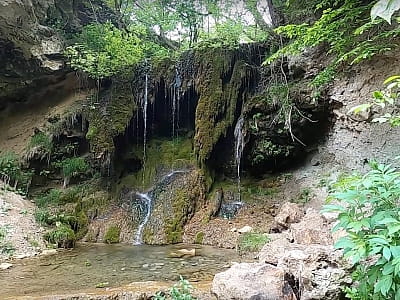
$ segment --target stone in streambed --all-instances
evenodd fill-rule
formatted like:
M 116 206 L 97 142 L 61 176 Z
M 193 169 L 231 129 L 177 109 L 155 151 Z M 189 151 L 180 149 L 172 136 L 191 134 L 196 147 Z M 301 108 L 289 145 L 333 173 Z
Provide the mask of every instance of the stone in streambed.
M 1 263 L 0 266 L 0 270 L 5 270 L 10 269 L 13 265 L 10 263 Z
M 196 250 L 194 249 L 180 249 L 169 253 L 168 257 L 174 258 L 191 257 L 196 256 Z

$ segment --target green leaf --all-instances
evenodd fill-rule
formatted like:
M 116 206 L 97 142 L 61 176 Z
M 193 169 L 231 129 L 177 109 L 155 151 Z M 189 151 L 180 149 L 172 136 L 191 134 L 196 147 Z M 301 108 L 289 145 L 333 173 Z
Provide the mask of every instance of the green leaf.
M 352 241 L 347 237 L 342 237 L 336 242 L 335 247 L 336 248 L 340 249 L 353 248 L 355 245 L 353 241 Z
M 390 251 L 391 249 L 392 256 L 396 257 L 400 257 L 400 246 L 390 246 Z
M 353 113 L 354 114 L 358 114 L 362 112 L 364 112 L 371 108 L 372 106 L 371 104 L 367 103 L 363 104 L 362 104 L 354 107 L 349 110 L 348 113 L 349 114 Z
M 383 257 L 387 260 L 389 261 L 391 257 L 391 252 L 389 248 L 390 247 L 385 247 L 383 250 Z
M 388 78 L 384 81 L 384 85 L 385 84 L 391 83 L 391 82 L 396 80 L 400 80 L 400 75 L 395 75 L 393 76 L 392 76 Z M 400 4 L 400 1 L 399 2 Z
M 382 272 L 383 275 L 387 275 L 392 274 L 394 270 L 394 266 L 389 262 L 390 263 L 385 264 L 383 269 Z
M 380 17 L 387 21 L 390 25 L 391 23 L 391 18 L 394 12 L 400 9 L 400 0 L 379 0 L 373 7 L 371 10 L 371 16 L 372 20 L 374 20 L 378 17 Z

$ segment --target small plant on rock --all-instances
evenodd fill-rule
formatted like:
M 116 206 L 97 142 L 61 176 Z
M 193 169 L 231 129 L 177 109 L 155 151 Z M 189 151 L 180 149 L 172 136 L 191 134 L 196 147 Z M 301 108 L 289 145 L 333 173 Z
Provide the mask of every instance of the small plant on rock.
M 59 222 L 57 222 L 57 227 L 45 235 L 45 239 L 49 242 L 58 246 L 56 247 L 63 248 L 70 248 L 74 247 L 76 241 L 76 237 L 74 232 L 69 225 L 63 224 Z
M 27 161 L 28 161 L 35 157 L 40 159 L 41 160 L 46 159 L 48 163 L 49 162 L 51 153 L 53 152 L 53 144 L 52 140 L 50 136 L 43 132 L 37 132 L 36 134 L 31 137 L 28 147 L 28 150 L 25 156 Z
M 254 233 L 248 232 L 250 233 L 245 233 L 241 235 L 239 239 L 239 243 L 238 247 L 240 252 L 255 252 L 261 250 L 261 248 L 269 241 L 269 237 L 265 234 L 263 233 Z
M 107 231 L 105 234 L 104 238 L 104 242 L 109 244 L 118 243 L 119 243 L 120 235 L 120 228 L 116 226 L 111 226 Z
M 196 298 L 191 295 L 193 288 L 189 282 L 190 281 L 186 280 L 181 276 L 180 277 L 180 281 L 172 287 L 170 289 L 168 293 L 167 294 L 160 292 L 157 293 L 154 298 L 156 300 L 165 300 L 169 299 L 174 300 L 196 300 Z
M 83 158 L 79 157 L 75 157 L 73 158 L 69 158 L 64 160 L 57 164 L 61 168 L 63 177 L 64 177 L 63 188 L 67 187 L 70 181 L 70 179 L 81 174 L 85 173 L 89 170 L 89 166 Z

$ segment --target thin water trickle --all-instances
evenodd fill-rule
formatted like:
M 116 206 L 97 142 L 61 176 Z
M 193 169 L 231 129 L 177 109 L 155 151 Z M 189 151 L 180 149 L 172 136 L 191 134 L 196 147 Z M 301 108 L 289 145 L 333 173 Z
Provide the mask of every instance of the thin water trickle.
M 147 116 L 148 96 L 148 75 L 146 72 L 145 77 L 145 88 L 144 97 L 142 101 L 143 119 L 144 123 L 143 140 L 143 176 L 142 181 L 143 179 L 143 184 L 144 186 L 145 177 L 146 157 L 146 152 L 147 132 Z
M 144 226 L 146 225 L 150 217 L 151 213 L 152 204 L 152 200 L 150 196 L 148 194 L 136 193 L 136 194 L 140 199 L 143 203 L 145 208 L 146 213 L 145 216 L 139 225 L 136 233 L 135 238 L 134 244 L 137 245 L 141 245 L 142 243 L 142 238 Z
M 237 181 L 239 196 L 241 192 L 241 162 L 243 151 L 244 145 L 243 128 L 244 120 L 242 116 L 240 116 L 236 124 L 234 132 L 235 142 L 235 162 L 237 174 Z

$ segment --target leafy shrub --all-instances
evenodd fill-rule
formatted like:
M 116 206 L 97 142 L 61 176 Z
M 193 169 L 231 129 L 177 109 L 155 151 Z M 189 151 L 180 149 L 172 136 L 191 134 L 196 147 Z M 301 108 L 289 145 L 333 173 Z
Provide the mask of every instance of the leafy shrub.
M 41 225 L 48 225 L 52 224 L 50 222 L 51 217 L 50 212 L 46 209 L 39 209 L 37 210 L 36 210 L 34 215 L 35 217 L 36 222 L 40 224 Z
M 56 228 L 49 232 L 44 235 L 45 239 L 49 242 L 58 246 L 56 247 L 63 248 L 71 248 L 75 245 L 76 237 L 74 232 L 69 225 L 58 223 Z
M 346 289 L 348 297 L 352 299 L 400 299 L 400 208 L 399 204 L 400 186 L 400 171 L 388 165 L 373 163 L 369 172 L 360 178 L 356 176 L 335 187 L 329 198 L 339 201 L 339 204 L 327 204 L 323 210 L 339 213 L 338 217 L 339 221 L 334 230 L 343 229 L 348 234 L 336 243 L 336 247 L 344 250 L 344 257 L 350 259 L 354 266 L 353 276 L 357 285 Z
M 128 32 L 119 29 L 109 22 L 104 24 L 91 24 L 84 27 L 80 35 L 76 37 L 77 43 L 67 48 L 65 53 L 69 61 L 70 66 L 75 69 L 86 72 L 91 78 L 102 78 L 114 75 L 122 71 L 128 67 L 133 66 L 143 58 L 143 51 L 141 43 L 136 33 Z
M 120 228 L 116 226 L 110 226 L 105 234 L 104 238 L 104 242 L 109 244 L 118 243 L 119 243 L 120 233 Z
M 255 252 L 260 250 L 269 240 L 268 236 L 262 233 L 245 233 L 240 236 L 239 241 L 239 251 L 244 252 Z
M 193 300 L 197 299 L 195 298 L 191 295 L 193 288 L 190 284 L 188 280 L 183 279 L 182 275 L 181 277 L 180 275 L 180 281 L 172 287 L 170 289 L 167 295 L 161 292 L 159 292 L 155 295 L 154 299 L 157 300 L 165 300 L 169 299 L 176 300 Z
M 42 132 L 37 133 L 31 137 L 28 147 L 28 151 L 26 155 L 27 160 L 29 160 L 36 156 L 41 159 L 47 158 L 49 160 L 51 154 L 53 150 L 53 143 L 51 137 L 46 134 Z
M 309 7 L 309 11 L 317 11 L 321 12 L 321 16 L 315 21 L 310 24 L 305 23 L 299 24 L 291 24 L 277 28 L 276 32 L 290 39 L 290 42 L 267 58 L 266 63 L 270 63 L 278 59 L 284 55 L 293 55 L 301 52 L 308 48 L 320 45 L 326 45 L 328 53 L 333 54 L 333 59 L 326 69 L 314 79 L 313 85 L 318 87 L 327 83 L 333 78 L 336 73 L 337 68 L 343 63 L 347 63 L 354 64 L 395 48 L 397 46 L 394 40 L 399 34 L 398 17 L 394 21 L 395 25 L 387 24 L 382 18 L 371 20 L 370 15 L 371 5 L 368 1 L 350 0 L 348 1 L 319 1 L 303 2 L 308 6 L 310 2 L 313 7 Z
M 35 202 L 38 207 L 45 207 L 49 205 L 55 205 L 60 203 L 60 199 L 62 194 L 62 191 L 57 189 L 51 189 L 48 193 L 43 195 L 36 198 Z
M 85 173 L 89 170 L 89 166 L 84 159 L 84 158 L 79 157 L 75 157 L 73 158 L 68 158 L 56 164 L 56 166 L 60 167 L 64 180 L 63 187 L 66 188 L 69 183 L 70 179 L 78 175 Z
M 16 188 L 20 188 L 21 193 L 25 194 L 27 191 L 31 180 L 32 174 L 31 172 L 25 172 L 21 169 L 20 160 L 16 154 L 12 152 L 6 152 L 4 153 L 0 153 L 0 179 L 4 181 L 8 185 L 12 185 Z

